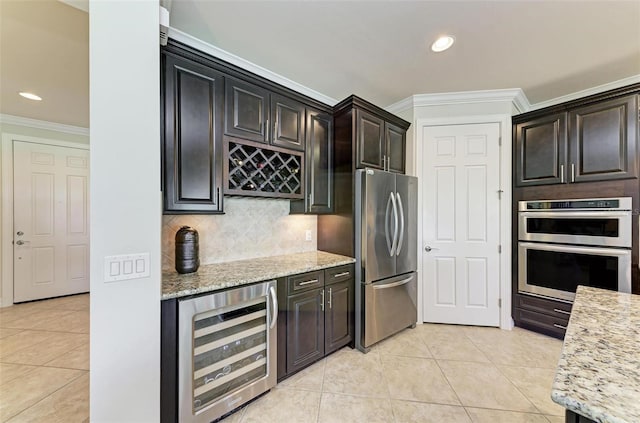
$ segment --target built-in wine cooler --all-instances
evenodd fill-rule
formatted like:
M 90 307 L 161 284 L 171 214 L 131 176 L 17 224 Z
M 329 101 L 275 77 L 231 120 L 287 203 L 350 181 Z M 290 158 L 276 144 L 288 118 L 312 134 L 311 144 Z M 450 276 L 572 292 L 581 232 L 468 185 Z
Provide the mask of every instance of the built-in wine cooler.
M 271 281 L 186 300 L 179 303 L 179 350 L 180 360 L 178 380 L 179 390 L 179 417 L 181 422 L 211 422 L 273 387 L 276 383 L 276 329 L 277 309 L 276 282 Z

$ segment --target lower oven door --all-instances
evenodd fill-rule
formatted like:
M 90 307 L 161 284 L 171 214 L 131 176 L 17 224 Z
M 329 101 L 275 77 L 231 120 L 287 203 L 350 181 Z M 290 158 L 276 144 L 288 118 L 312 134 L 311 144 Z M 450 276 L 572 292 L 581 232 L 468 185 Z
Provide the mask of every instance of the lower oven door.
M 363 344 L 365 348 L 407 327 L 415 324 L 417 320 L 417 272 L 410 273 L 364 285 L 364 293 L 365 303 Z
M 573 302 L 577 286 L 582 285 L 629 293 L 631 292 L 631 250 L 625 249 L 604 248 L 554 244 L 519 242 L 518 247 L 518 284 L 519 292 L 539 295 Z
M 271 281 L 179 301 L 179 362 L 178 366 L 179 422 L 211 422 L 276 385 L 276 327 L 277 312 L 276 281 Z

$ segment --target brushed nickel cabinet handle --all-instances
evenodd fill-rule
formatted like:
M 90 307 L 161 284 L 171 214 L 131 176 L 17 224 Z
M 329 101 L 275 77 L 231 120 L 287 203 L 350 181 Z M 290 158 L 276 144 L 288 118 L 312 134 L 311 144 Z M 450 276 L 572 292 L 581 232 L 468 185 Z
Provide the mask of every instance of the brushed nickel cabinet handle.
M 573 162 L 571 165 L 571 181 L 572 183 L 575 182 L 575 165 Z
M 301 282 L 300 281 L 299 286 L 303 286 L 312 284 L 320 282 L 319 281 L 318 279 L 314 279 L 312 280 Z
M 571 313 L 567 311 L 555 308 L 554 307 L 554 312 L 560 313 L 563 314 L 570 315 Z
M 560 181 L 561 183 L 565 183 L 564 170 L 564 164 L 561 164 L 560 167 Z
M 328 301 L 329 309 L 332 309 L 332 288 L 329 288 L 329 296 Z
M 345 276 L 351 275 L 350 274 L 350 272 L 348 271 L 344 272 L 342 272 L 334 275 L 334 278 Z
M 321 311 L 324 311 L 325 307 L 324 308 L 325 296 L 325 292 L 323 289 L 321 292 Z
M 568 327 L 557 324 L 553 324 L 554 327 L 561 329 L 566 330 L 567 328 Z

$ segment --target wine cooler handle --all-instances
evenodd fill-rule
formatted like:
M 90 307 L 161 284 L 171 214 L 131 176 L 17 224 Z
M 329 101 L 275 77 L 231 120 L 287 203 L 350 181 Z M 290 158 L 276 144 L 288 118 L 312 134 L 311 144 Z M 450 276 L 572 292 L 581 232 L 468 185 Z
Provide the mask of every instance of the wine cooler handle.
M 274 328 L 276 324 L 278 316 L 278 304 L 276 291 L 273 285 L 269 289 L 272 305 L 272 316 L 271 320 L 270 329 Z

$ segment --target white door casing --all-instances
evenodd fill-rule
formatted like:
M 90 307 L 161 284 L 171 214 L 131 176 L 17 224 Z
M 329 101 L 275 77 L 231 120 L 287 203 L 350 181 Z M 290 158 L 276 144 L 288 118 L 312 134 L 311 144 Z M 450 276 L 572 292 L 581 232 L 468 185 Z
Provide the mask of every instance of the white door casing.
M 89 292 L 89 154 L 86 149 L 82 149 L 17 141 L 13 141 L 13 238 L 14 302 L 19 302 L 84 292 Z
M 496 123 L 422 126 L 422 227 L 423 319 L 427 322 L 496 326 L 500 326 L 500 256 L 498 250 L 500 243 L 500 124 Z

